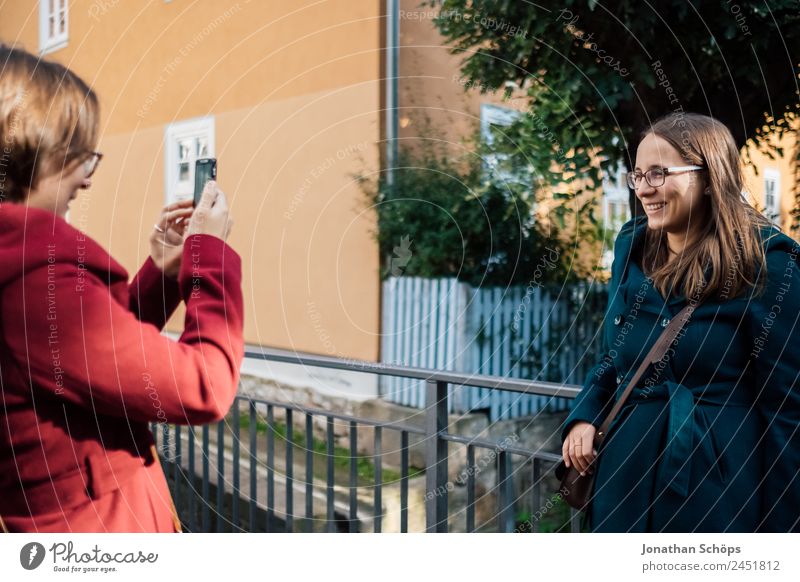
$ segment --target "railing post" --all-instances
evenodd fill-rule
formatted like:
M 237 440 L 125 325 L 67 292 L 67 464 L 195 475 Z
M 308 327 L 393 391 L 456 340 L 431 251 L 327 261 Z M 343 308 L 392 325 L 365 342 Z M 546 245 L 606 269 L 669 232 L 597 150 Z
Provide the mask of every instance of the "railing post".
M 513 484 L 511 474 L 511 460 L 507 452 L 501 448 L 498 455 L 497 466 L 498 484 L 497 489 L 498 511 L 498 532 L 505 533 L 512 532 L 514 527 L 513 502 Z
M 425 410 L 426 492 L 425 500 L 426 516 L 426 531 L 431 532 L 448 532 L 448 494 L 447 483 L 448 473 L 447 469 L 448 443 L 441 436 L 447 433 L 448 413 L 448 382 L 428 380 L 426 384 L 426 406 Z

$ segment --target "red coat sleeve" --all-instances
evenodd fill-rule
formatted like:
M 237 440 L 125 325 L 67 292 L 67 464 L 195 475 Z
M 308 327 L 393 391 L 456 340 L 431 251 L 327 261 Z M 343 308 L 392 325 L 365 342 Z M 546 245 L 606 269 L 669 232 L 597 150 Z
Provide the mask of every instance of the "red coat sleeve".
M 72 262 L 56 262 L 28 273 L 6 289 L 2 313 L 5 338 L 25 380 L 29 379 L 33 397 L 42 392 L 70 401 L 101 414 L 123 417 L 133 420 L 193 424 L 212 422 L 223 418 L 235 397 L 243 353 L 243 302 L 241 288 L 241 258 L 223 240 L 209 235 L 194 235 L 186 240 L 179 279 L 179 288 L 186 305 L 185 329 L 178 342 L 163 336 L 154 324 L 140 322 L 127 305 L 119 304 L 102 281 L 90 272 L 84 275 L 85 283 L 78 292 L 74 283 L 79 275 L 78 265 Z
M 130 296 L 130 310 L 137 316 L 140 321 L 154 324 L 158 329 L 162 329 L 181 301 L 181 293 L 178 280 L 168 277 L 156 266 L 151 257 L 148 258 L 132 281 L 129 288 Z

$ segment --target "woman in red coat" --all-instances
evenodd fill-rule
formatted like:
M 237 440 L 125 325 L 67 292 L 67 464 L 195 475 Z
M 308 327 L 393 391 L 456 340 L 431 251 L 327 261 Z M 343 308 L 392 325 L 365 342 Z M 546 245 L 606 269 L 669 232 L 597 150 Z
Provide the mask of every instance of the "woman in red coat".
M 129 285 L 127 271 L 94 241 L 64 220 L 69 204 L 80 188 L 88 188 L 101 155 L 95 152 L 99 119 L 98 101 L 92 90 L 70 70 L 22 51 L 0 47 L 0 369 L 0 529 L 13 532 L 169 532 L 181 530 L 147 423 L 200 424 L 222 419 L 234 400 L 243 352 L 243 310 L 240 256 L 225 242 L 231 226 L 225 195 L 210 182 L 194 212 L 190 201 L 165 207 L 151 237 L 151 254 Z M 159 332 L 182 299 L 186 304 L 185 329 L 177 342 Z

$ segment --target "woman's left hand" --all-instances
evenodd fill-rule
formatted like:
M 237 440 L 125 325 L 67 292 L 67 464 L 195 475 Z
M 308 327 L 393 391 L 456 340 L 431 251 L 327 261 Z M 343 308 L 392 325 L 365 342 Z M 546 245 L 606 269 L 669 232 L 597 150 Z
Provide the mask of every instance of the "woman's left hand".
M 150 237 L 151 256 L 156 266 L 164 272 L 170 278 L 177 279 L 180 268 L 186 229 L 194 209 L 192 198 L 173 203 L 163 208 L 159 220 L 154 226 L 154 230 Z

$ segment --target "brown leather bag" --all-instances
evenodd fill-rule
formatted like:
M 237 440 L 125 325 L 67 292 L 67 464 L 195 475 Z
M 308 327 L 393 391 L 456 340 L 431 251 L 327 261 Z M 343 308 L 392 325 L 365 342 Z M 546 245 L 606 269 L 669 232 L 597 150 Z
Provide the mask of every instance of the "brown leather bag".
M 695 304 L 689 303 L 669 323 L 650 350 L 603 423 L 595 434 L 593 442 L 594 447 L 598 454 L 593 460 L 589 467 L 594 471 L 590 474 L 581 475 L 574 465 L 567 467 L 563 459 L 555 470 L 555 475 L 560 481 L 560 487 L 559 492 L 568 505 L 579 510 L 585 510 L 591 498 L 601 445 L 612 422 L 621 409 L 631 392 L 643 375 L 650 364 L 656 364 L 662 359 L 689 319 L 695 308 Z

